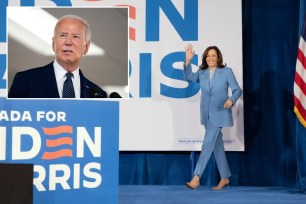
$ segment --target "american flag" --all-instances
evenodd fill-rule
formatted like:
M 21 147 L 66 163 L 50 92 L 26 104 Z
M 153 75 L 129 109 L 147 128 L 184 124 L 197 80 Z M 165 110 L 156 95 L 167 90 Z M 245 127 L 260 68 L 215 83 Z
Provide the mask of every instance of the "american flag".
M 294 111 L 296 114 L 299 120 L 303 125 L 305 128 L 306 126 L 306 56 L 305 58 L 306 52 L 306 25 L 304 20 L 304 23 L 302 31 L 300 38 L 298 51 L 297 58 L 295 77 L 294 84 Z

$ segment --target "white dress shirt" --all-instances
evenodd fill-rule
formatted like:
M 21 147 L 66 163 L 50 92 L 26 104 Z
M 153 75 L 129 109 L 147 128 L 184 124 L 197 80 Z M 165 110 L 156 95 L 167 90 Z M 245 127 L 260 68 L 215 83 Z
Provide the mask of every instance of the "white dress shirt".
M 54 68 L 57 85 L 58 91 L 61 98 L 62 98 L 64 81 L 66 80 L 66 76 L 65 75 L 67 72 L 55 59 L 53 64 Z M 73 87 L 74 85 L 75 96 L 76 98 L 80 98 L 80 80 L 79 67 L 74 71 L 72 72 L 74 76 L 72 77 Z

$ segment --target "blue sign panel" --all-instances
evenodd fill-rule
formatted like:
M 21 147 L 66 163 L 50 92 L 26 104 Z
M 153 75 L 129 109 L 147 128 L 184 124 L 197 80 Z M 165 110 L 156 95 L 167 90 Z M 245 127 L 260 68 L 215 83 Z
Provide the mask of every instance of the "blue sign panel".
M 33 181 L 34 201 L 35 204 L 47 204 L 88 203 L 92 204 L 99 203 L 117 203 L 118 199 L 118 149 L 119 127 L 119 102 L 103 101 L 59 100 L 12 100 L 0 99 L 0 162 L 7 163 L 34 163 Z

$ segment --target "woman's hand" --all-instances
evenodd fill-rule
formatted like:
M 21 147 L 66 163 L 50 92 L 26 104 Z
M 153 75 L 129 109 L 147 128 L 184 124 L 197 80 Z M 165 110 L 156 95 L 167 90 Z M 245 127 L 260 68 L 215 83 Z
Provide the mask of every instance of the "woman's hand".
M 192 59 L 194 55 L 195 51 L 194 49 L 193 51 L 193 45 L 191 44 L 187 44 L 186 48 L 185 46 L 185 50 L 186 56 L 185 65 L 188 65 Z
M 227 100 L 224 105 L 224 108 L 227 109 L 232 107 L 233 103 L 234 102 L 230 99 L 227 99 Z

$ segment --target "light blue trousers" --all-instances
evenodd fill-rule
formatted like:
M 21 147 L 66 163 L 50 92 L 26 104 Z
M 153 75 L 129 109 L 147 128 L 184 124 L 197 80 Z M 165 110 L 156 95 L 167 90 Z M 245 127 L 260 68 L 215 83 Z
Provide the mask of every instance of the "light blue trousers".
M 194 173 L 194 175 L 199 175 L 197 176 L 201 177 L 210 158 L 213 151 L 216 161 L 217 165 L 220 175 L 222 179 L 227 178 L 231 176 L 231 174 L 226 157 L 222 138 L 222 134 L 221 131 L 222 127 L 218 127 L 214 125 L 210 122 L 208 120 L 208 124 L 205 127 L 205 134 L 204 141 L 203 141 L 201 153 L 198 160 Z

